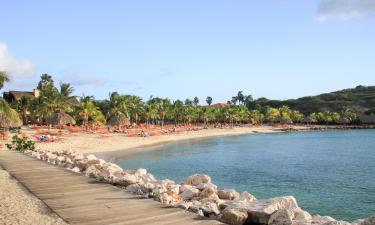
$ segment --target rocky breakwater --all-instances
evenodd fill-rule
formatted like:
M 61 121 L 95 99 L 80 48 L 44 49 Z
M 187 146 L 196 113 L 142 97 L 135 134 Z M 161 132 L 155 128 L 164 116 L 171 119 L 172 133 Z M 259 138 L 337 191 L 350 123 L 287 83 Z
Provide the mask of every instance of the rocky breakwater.
M 179 184 L 172 180 L 166 179 L 162 180 L 158 180 L 145 169 L 124 170 L 117 165 L 98 158 L 93 155 L 89 155 L 85 156 L 79 153 L 70 151 L 28 151 L 27 154 L 55 165 L 58 165 L 67 169 L 96 179 L 96 180 L 122 187 L 130 192 L 145 198 L 151 198 L 164 204 L 190 211 L 200 215 L 220 220 L 228 224 L 237 225 L 245 224 L 294 225 L 375 225 L 375 215 L 365 220 L 359 220 L 352 223 L 342 221 L 338 221 L 329 216 L 311 215 L 299 207 L 296 200 L 293 196 L 280 197 L 262 200 L 258 200 L 251 194 L 247 192 L 239 193 L 233 189 L 218 189 L 209 176 L 204 174 L 195 174 L 187 178 L 184 182 Z

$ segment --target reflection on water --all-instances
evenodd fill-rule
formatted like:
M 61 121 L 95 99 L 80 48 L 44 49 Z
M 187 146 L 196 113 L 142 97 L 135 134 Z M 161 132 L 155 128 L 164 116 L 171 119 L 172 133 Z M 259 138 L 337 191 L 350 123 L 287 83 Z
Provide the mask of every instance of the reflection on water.
M 284 195 L 292 195 L 296 197 L 301 207 L 313 213 L 333 216 L 339 219 L 352 220 L 369 216 L 375 212 L 375 130 L 353 130 L 349 131 L 335 131 L 248 135 L 244 136 L 221 137 L 199 140 L 194 140 L 172 143 L 166 145 L 148 148 L 149 151 L 140 152 L 136 154 L 125 155 L 120 152 L 102 154 L 101 157 L 116 163 L 125 168 L 146 168 L 159 179 L 169 178 L 181 182 L 188 176 L 195 173 L 204 173 L 209 174 L 217 186 L 234 188 L 240 191 L 248 191 L 259 198 L 267 198 Z

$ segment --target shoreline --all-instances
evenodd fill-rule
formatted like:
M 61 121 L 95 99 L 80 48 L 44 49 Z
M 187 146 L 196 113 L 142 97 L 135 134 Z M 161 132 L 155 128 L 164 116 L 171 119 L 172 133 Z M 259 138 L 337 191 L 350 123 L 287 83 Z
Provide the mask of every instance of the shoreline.
M 344 126 L 317 125 L 313 126 L 301 125 L 293 125 L 286 127 L 278 127 L 262 125 L 262 126 L 243 127 L 227 128 L 228 129 L 214 128 L 204 129 L 196 131 L 187 131 L 179 133 L 158 136 L 142 137 L 127 137 L 126 135 L 117 133 L 111 133 L 109 137 L 103 137 L 98 134 L 78 133 L 65 133 L 62 137 L 62 141 L 50 142 L 36 142 L 35 145 L 36 149 L 45 150 L 51 150 L 64 151 L 62 150 L 76 151 L 83 154 L 102 154 L 108 152 L 121 152 L 124 154 L 133 154 L 140 151 L 147 150 L 151 147 L 166 144 L 173 142 L 193 140 L 217 137 L 248 135 L 260 133 L 273 133 L 296 132 L 303 131 L 336 130 L 367 129 L 374 129 L 374 126 Z M 25 135 L 32 139 L 35 134 L 37 134 L 35 130 L 27 128 L 23 128 L 22 131 Z M 0 141 L 1 144 L 9 143 L 12 135 L 9 135 L 8 139 Z

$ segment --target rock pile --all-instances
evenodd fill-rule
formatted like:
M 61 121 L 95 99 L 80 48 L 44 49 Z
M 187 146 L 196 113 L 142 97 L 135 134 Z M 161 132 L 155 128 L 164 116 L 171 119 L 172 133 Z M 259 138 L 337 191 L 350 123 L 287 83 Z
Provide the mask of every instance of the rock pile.
M 188 177 L 183 183 L 178 184 L 171 180 L 166 179 L 162 180 L 158 180 L 145 169 L 124 170 L 117 165 L 98 158 L 92 154 L 85 156 L 79 153 L 70 151 L 38 151 L 29 151 L 25 153 L 34 157 L 65 168 L 74 172 L 83 174 L 100 181 L 123 187 L 128 191 L 146 198 L 151 198 L 164 204 L 190 211 L 200 215 L 217 219 L 231 225 L 253 224 L 286 225 L 346 225 L 351 223 L 341 221 L 337 221 L 330 216 L 311 215 L 299 207 L 296 200 L 293 196 L 280 197 L 263 200 L 257 200 L 254 196 L 247 192 L 239 193 L 233 189 L 224 189 L 218 190 L 216 185 L 211 182 L 211 178 L 207 175 L 203 174 L 195 174 Z M 352 225 L 375 225 L 375 215 L 366 220 L 359 220 L 352 223 Z

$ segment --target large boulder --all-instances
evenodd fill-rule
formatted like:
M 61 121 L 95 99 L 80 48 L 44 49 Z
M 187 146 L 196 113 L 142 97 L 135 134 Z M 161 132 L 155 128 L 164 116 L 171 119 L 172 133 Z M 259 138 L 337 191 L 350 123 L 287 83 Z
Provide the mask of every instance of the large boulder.
M 365 225 L 375 225 L 375 214 L 371 216 L 365 221 Z
M 224 223 L 231 225 L 243 225 L 246 221 L 248 217 L 247 211 L 244 209 L 228 207 L 222 211 L 222 216 L 221 218 Z
M 293 221 L 294 215 L 292 211 L 287 209 L 281 209 L 272 214 L 268 222 L 268 225 L 292 225 L 293 223 Z
M 215 184 L 211 183 L 202 183 L 198 185 L 197 184 L 196 188 L 202 191 L 203 190 L 207 188 L 212 188 L 216 190 L 217 190 L 217 186 Z
M 123 176 L 119 178 L 117 182 L 119 182 L 116 184 L 127 186 L 133 184 L 138 183 L 138 178 L 133 174 L 124 174 Z
M 191 188 L 185 191 L 180 194 L 181 198 L 186 201 L 186 200 L 190 200 L 194 198 L 199 196 L 200 192 L 197 188 L 191 187 Z
M 317 215 L 313 215 L 312 218 L 312 225 L 321 225 L 329 222 L 336 221 L 335 219 L 329 216 L 323 216 Z
M 249 216 L 248 220 L 250 223 L 267 224 L 272 214 L 277 211 L 281 209 L 292 209 L 299 208 L 297 202 L 293 196 L 287 196 L 285 197 L 279 197 L 270 199 L 262 200 L 258 200 L 250 202 L 242 201 L 229 201 L 225 203 L 227 207 L 240 208 L 246 210 Z
M 203 199 L 204 198 L 215 200 L 218 199 L 218 194 L 217 196 L 216 191 L 213 187 L 209 187 L 205 189 L 200 193 L 199 197 Z
M 127 192 L 128 191 L 136 194 L 143 194 L 141 190 L 141 188 L 139 184 L 132 184 L 126 187 Z
M 232 200 L 239 199 L 240 195 L 238 192 L 233 189 L 222 189 L 224 190 L 220 190 L 218 193 L 219 198 L 225 200 Z
M 86 156 L 87 162 L 88 165 L 97 164 L 101 163 L 100 162 L 100 161 L 95 155 L 91 154 L 90 154 Z
M 197 185 L 204 183 L 209 183 L 211 182 L 211 178 L 208 175 L 204 174 L 195 174 L 191 176 L 190 176 L 185 180 L 184 184 L 195 186 L 199 186 Z
M 367 225 L 365 220 L 361 219 L 359 219 L 354 221 L 350 224 L 355 225 Z

